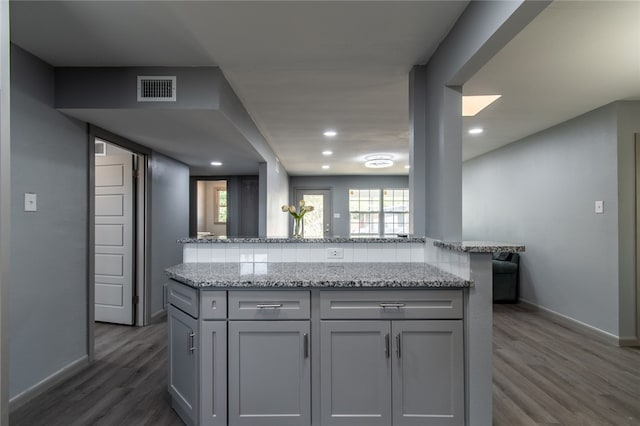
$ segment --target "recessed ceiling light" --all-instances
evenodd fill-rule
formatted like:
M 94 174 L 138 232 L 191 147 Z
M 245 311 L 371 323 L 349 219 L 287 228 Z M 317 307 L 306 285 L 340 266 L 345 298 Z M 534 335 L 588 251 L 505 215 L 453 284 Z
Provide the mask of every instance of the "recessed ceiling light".
M 392 156 L 387 154 L 376 154 L 374 155 L 370 155 L 365 157 L 365 161 L 364 166 L 370 168 L 384 168 L 389 167 L 393 165 Z
M 468 133 L 474 135 L 475 135 L 483 133 L 483 128 L 475 127 L 477 128 L 472 128 L 468 130 Z
M 474 116 L 498 99 L 503 95 L 480 95 L 478 96 L 462 96 L 462 116 Z
M 328 165 L 322 165 L 322 169 L 328 169 L 331 167 Z
M 222 166 L 223 163 L 222 162 L 214 161 L 210 163 L 212 164 L 210 165 L 215 166 Z
M 325 150 L 327 151 L 323 151 L 322 154 L 325 156 L 329 156 L 333 154 L 333 152 L 329 150 Z
M 324 136 L 331 137 L 335 137 L 337 134 L 338 133 L 334 130 L 326 130 L 323 134 Z

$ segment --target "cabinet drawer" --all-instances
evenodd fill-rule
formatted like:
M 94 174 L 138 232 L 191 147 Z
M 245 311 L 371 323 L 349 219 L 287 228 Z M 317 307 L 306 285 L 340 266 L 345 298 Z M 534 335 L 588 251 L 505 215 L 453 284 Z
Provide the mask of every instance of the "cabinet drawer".
M 198 290 L 173 280 L 168 283 L 168 302 L 179 309 L 195 318 L 198 318 Z
M 416 290 L 386 291 L 321 291 L 320 296 L 320 313 L 321 319 L 458 319 L 463 317 L 462 303 L 463 299 L 462 291 L 454 290 Z
M 310 318 L 310 297 L 308 291 L 259 290 L 260 291 L 230 291 L 228 294 L 229 299 L 228 308 L 229 319 L 260 320 L 273 320 L 306 319 Z
M 225 291 L 213 291 L 201 290 L 200 295 L 200 318 L 206 320 L 226 319 L 227 315 L 227 299 Z

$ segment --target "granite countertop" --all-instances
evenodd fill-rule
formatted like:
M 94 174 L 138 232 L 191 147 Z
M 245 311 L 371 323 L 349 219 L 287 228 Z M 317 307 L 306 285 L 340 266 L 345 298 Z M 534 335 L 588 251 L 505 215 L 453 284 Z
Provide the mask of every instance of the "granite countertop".
M 310 243 L 399 243 L 425 243 L 426 237 L 400 237 L 378 238 L 353 238 L 343 237 L 321 238 L 231 238 L 204 237 L 206 238 L 186 238 L 180 239 L 176 242 L 184 244 L 189 243 L 211 244 L 220 243 Z
M 521 244 L 517 244 L 486 241 L 472 241 L 454 242 L 434 241 L 434 246 L 454 251 L 462 252 L 479 253 L 509 252 L 512 253 L 525 251 L 525 246 Z
M 420 263 L 185 263 L 176 265 L 165 270 L 166 276 L 195 288 L 217 287 L 250 288 L 334 288 L 340 287 L 353 288 L 466 288 L 472 286 L 472 282 L 441 270 L 431 265 Z

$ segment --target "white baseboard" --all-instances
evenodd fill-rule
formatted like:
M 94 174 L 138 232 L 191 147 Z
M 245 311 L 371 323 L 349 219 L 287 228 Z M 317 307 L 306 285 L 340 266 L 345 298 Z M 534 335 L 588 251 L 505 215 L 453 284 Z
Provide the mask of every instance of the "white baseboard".
M 547 318 L 555 322 L 575 331 L 586 334 L 602 342 L 616 346 L 622 346 L 621 339 L 617 336 L 605 331 L 601 330 L 590 325 L 577 320 L 536 304 L 520 298 L 519 302 L 537 311 Z
M 89 365 L 88 356 L 85 355 L 80 358 L 72 362 L 66 366 L 10 399 L 9 404 L 9 411 L 13 411 L 21 407 L 31 400 L 47 391 L 56 385 L 78 373 L 80 371 Z

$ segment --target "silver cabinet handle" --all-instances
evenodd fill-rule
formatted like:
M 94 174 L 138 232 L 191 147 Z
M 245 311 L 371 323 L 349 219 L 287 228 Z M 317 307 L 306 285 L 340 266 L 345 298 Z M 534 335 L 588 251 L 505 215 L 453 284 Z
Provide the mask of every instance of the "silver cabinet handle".
M 390 358 L 390 335 L 387 333 L 385 336 L 385 354 L 386 358 Z
M 400 359 L 401 357 L 401 335 L 399 332 L 396 337 L 396 346 L 397 344 L 396 350 L 397 358 Z
M 309 340 L 308 335 L 309 334 L 305 333 L 303 335 L 303 354 L 304 358 L 308 358 L 309 356 Z
M 261 309 L 277 309 L 282 307 L 284 305 L 280 304 L 256 304 L 256 308 Z
M 195 332 L 191 331 L 187 334 L 187 348 L 190 353 L 193 353 L 195 350 Z
M 406 304 L 404 303 L 380 303 L 379 305 L 382 309 L 389 308 L 395 308 L 399 309 L 405 307 Z

